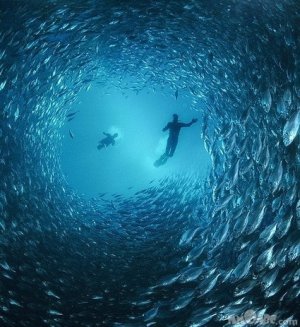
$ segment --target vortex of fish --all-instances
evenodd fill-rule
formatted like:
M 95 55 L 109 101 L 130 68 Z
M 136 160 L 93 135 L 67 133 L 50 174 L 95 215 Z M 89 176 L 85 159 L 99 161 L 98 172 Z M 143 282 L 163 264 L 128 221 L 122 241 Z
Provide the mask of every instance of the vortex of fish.
M 0 132 L 0 227 L 1 231 L 0 274 L 0 318 L 2 326 L 230 326 L 234 322 L 244 327 L 250 322 L 259 326 L 266 317 L 274 317 L 286 325 L 299 318 L 300 207 L 298 182 L 299 178 L 300 70 L 300 6 L 298 1 L 205 1 L 179 0 L 147 2 L 141 1 L 49 1 L 43 4 L 33 1 L 0 1 L 0 87 L 1 109 Z M 109 203 L 97 198 L 86 202 L 68 186 L 60 169 L 61 136 L 59 130 L 69 117 L 67 109 L 77 98 L 79 92 L 95 85 L 140 91 L 146 88 L 172 96 L 192 99 L 191 107 L 202 115 L 202 139 L 212 159 L 212 170 L 205 181 L 199 181 L 197 176 L 178 176 L 168 178 L 128 199 L 117 195 Z

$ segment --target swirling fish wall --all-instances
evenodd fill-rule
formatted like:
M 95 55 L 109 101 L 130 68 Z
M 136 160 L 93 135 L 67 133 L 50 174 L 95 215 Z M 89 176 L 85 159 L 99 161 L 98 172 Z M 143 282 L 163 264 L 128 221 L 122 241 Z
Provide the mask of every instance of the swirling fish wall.
M 1 326 L 221 326 L 269 323 L 270 327 L 279 321 L 288 325 L 299 319 L 299 268 L 300 246 L 299 163 L 300 33 L 300 6 L 298 1 L 205 1 L 100 1 L 0 1 L 0 96 L 1 100 L 0 151 L 0 245 L 0 316 Z M 95 83 L 108 88 L 112 83 L 121 89 L 141 90 L 148 87 L 171 89 L 174 93 L 191 97 L 193 110 L 199 110 L 200 101 L 203 120 L 202 136 L 213 163 L 212 171 L 204 182 L 194 176 L 168 178 L 128 199 L 123 196 L 111 203 L 82 199 L 67 184 L 60 168 L 61 140 L 60 127 L 64 124 L 68 106 L 76 100 L 79 92 Z

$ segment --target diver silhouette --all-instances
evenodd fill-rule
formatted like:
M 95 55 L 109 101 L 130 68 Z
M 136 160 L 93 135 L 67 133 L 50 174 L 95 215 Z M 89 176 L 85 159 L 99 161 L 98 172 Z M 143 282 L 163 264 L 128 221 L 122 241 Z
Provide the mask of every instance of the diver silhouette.
M 115 145 L 115 140 L 118 136 L 118 134 L 116 133 L 112 135 L 108 133 L 104 132 L 103 133 L 106 137 L 99 141 L 99 143 L 97 147 L 98 150 L 100 150 L 109 146 L 110 145 Z
M 183 123 L 178 121 L 178 115 L 174 113 L 173 117 L 173 121 L 168 123 L 163 129 L 163 131 L 165 131 L 169 130 L 169 137 L 167 143 L 165 154 L 166 156 L 171 157 L 173 156 L 177 146 L 179 134 L 182 127 L 189 127 L 198 121 L 196 120 L 198 119 L 194 119 L 189 123 Z
M 168 159 L 174 155 L 178 143 L 178 139 L 180 131 L 182 127 L 189 127 L 198 121 L 197 119 L 192 119 L 190 123 L 183 123 L 178 121 L 178 116 L 177 114 L 173 114 L 173 121 L 168 123 L 163 129 L 164 132 L 168 130 L 169 130 L 169 135 L 167 143 L 165 152 L 154 164 L 155 166 L 159 166 L 165 164 Z

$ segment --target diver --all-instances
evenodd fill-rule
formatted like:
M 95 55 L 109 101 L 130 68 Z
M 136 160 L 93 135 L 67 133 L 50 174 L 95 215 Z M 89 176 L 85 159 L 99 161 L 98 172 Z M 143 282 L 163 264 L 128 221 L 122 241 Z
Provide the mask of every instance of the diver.
M 198 121 L 197 119 L 192 119 L 190 123 L 183 123 L 178 121 L 178 116 L 177 114 L 173 114 L 173 121 L 168 123 L 163 129 L 163 131 L 165 131 L 169 130 L 169 135 L 167 143 L 165 152 L 158 160 L 154 162 L 154 167 L 158 167 L 165 164 L 169 158 L 173 156 L 177 146 L 179 134 L 182 127 L 189 127 Z
M 173 114 L 173 121 L 168 123 L 163 129 L 163 131 L 165 131 L 169 130 L 169 135 L 167 143 L 166 150 L 164 155 L 168 157 L 172 157 L 173 156 L 177 146 L 179 134 L 182 127 L 189 127 L 198 121 L 197 119 L 192 119 L 190 123 L 183 123 L 178 121 L 178 116 L 177 114 Z
M 98 150 L 100 150 L 109 146 L 110 145 L 115 145 L 115 140 L 118 136 L 118 133 L 116 133 L 112 135 L 108 133 L 104 132 L 103 133 L 106 137 L 99 141 L 99 143 L 97 147 Z

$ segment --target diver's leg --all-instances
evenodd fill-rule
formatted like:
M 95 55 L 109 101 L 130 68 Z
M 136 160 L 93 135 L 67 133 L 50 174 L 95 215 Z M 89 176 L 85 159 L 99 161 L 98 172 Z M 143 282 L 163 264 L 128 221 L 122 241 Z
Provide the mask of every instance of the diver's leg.
M 103 147 L 106 148 L 108 147 L 110 143 L 108 142 L 110 141 L 105 140 L 103 143 Z
M 100 150 L 103 149 L 105 147 L 105 143 L 102 141 L 100 141 L 97 147 L 99 151 Z
M 165 154 L 163 155 L 168 156 L 169 156 L 170 151 L 171 149 L 172 141 L 170 137 L 169 137 L 167 142 Z
M 178 139 L 174 139 L 172 143 L 171 149 L 170 150 L 169 157 L 172 157 L 173 156 L 176 149 L 178 143 Z

